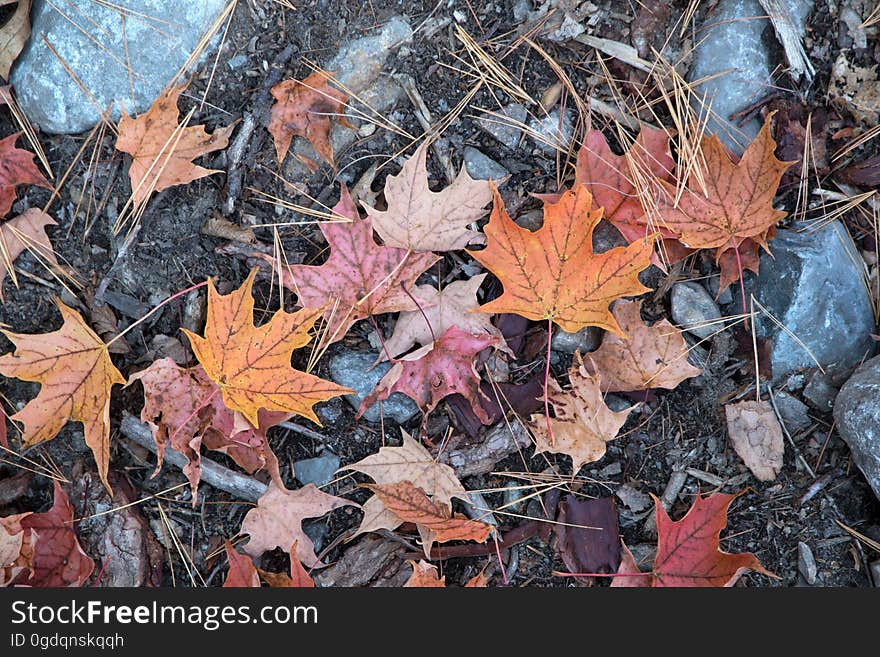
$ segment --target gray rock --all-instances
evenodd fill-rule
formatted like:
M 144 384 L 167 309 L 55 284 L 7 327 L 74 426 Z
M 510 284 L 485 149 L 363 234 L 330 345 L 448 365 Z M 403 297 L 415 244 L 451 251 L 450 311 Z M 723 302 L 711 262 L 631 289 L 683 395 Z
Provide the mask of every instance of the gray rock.
M 566 111 L 560 119 L 560 109 L 555 109 L 542 118 L 533 118 L 528 125 L 532 132 L 531 137 L 540 150 L 548 154 L 554 154 L 557 150 L 566 151 L 572 139 L 574 130 L 574 124 L 571 111 Z
M 601 341 L 601 331 L 597 327 L 589 326 L 574 333 L 569 333 L 557 328 L 554 331 L 551 340 L 551 349 L 562 353 L 573 354 L 578 351 L 582 354 L 593 351 L 598 348 Z
M 812 425 L 812 421 L 808 414 L 809 408 L 799 400 L 786 392 L 776 392 L 774 395 L 774 401 L 787 430 L 792 433 L 805 429 Z
M 518 145 L 522 131 L 521 126 L 525 124 L 528 117 L 526 108 L 522 104 L 515 103 L 506 106 L 496 113 L 484 115 L 477 120 L 478 125 L 485 131 L 506 147 L 512 149 Z
M 683 329 L 703 339 L 710 338 L 725 327 L 721 320 L 721 314 L 715 302 L 703 286 L 693 281 L 685 281 L 674 284 L 671 293 L 671 312 L 673 320 Z
M 689 75 L 691 81 L 733 70 L 703 83 L 695 88 L 696 95 L 702 97 L 705 93 L 707 106 L 711 103 L 712 117 L 708 122 L 707 133 L 717 132 L 724 143 L 738 153 L 757 135 L 761 124 L 754 118 L 738 128 L 728 120 L 730 116 L 753 104 L 770 90 L 772 68 L 771 47 L 775 47 L 775 36 L 766 12 L 757 0 L 720 0 L 713 10 L 706 15 L 700 30 Z M 704 114 L 705 110 L 696 99 L 692 104 L 698 113 Z
M 875 327 L 872 307 L 860 266 L 861 259 L 846 230 L 837 220 L 820 229 L 814 231 L 790 229 L 779 230 L 771 245 L 773 256 L 761 254 L 760 276 L 750 278 L 747 288 L 775 319 L 787 328 L 788 332 L 766 316 L 760 315 L 756 318 L 757 336 L 771 339 L 773 343 L 771 360 L 774 382 L 784 381 L 787 375 L 797 370 L 814 367 L 817 361 L 830 375 L 846 373 L 874 351 L 872 336 Z
M 839 434 L 849 446 L 855 462 L 863 473 L 877 496 L 880 497 L 880 402 L 880 357 L 875 357 L 862 365 L 841 389 L 834 407 L 834 417 Z
M 803 542 L 798 542 L 798 570 L 808 584 L 812 586 L 816 583 L 818 568 L 813 553 L 809 546 Z
M 386 361 L 371 367 L 379 355 L 375 352 L 365 352 L 343 351 L 332 358 L 329 364 L 331 379 L 338 384 L 354 389 L 356 393 L 344 397 L 353 408 L 358 409 L 366 396 L 370 393 L 381 378 L 393 365 Z M 390 417 L 401 425 L 419 412 L 418 406 L 408 397 L 400 393 L 395 393 L 381 403 L 382 411 L 386 417 Z M 362 417 L 369 422 L 380 422 L 380 406 L 378 402 L 368 408 Z
M 708 290 L 712 296 L 721 307 L 733 303 L 734 300 L 730 285 L 719 294 L 720 280 L 720 275 L 715 274 L 707 279 L 707 286 Z
M 294 462 L 294 471 L 296 479 L 304 485 L 311 483 L 319 487 L 329 482 L 333 479 L 334 474 L 340 465 L 340 458 L 328 450 L 324 450 L 318 457 L 301 460 Z
M 832 410 L 837 395 L 840 387 L 835 385 L 831 377 L 817 370 L 810 378 L 802 393 L 807 402 L 816 409 L 826 413 Z
M 36 0 L 31 13 L 32 35 L 10 75 L 19 103 L 27 116 L 45 132 L 67 134 L 83 132 L 95 125 L 104 109 L 113 102 L 112 119 L 119 120 L 121 106 L 130 114 L 145 111 L 186 62 L 200 40 L 227 5 L 227 0 L 201 0 L 184 6 L 171 0 L 127 0 L 124 4 L 129 11 L 123 22 L 123 15 L 109 3 L 89 2 L 62 3 Z M 89 92 L 84 92 L 62 65 L 62 59 Z M 57 51 L 58 57 L 52 53 L 46 41 Z
M 509 172 L 504 167 L 475 148 L 471 147 L 466 147 L 463 152 L 464 162 L 468 172 L 471 177 L 478 180 L 500 180 L 508 176 Z

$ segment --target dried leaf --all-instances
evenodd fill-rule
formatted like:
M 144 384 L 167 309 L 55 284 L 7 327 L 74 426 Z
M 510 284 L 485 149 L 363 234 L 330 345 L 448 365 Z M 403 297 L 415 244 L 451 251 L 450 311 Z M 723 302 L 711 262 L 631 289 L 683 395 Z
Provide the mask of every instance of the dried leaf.
M 317 518 L 343 506 L 359 506 L 344 499 L 324 493 L 311 484 L 292 492 L 271 482 L 266 492 L 260 499 L 256 507 L 247 512 L 241 526 L 241 532 L 250 534 L 250 540 L 244 547 L 245 553 L 255 558 L 262 556 L 263 552 L 277 548 L 286 549 L 295 544 L 295 556 L 309 568 L 315 568 L 325 566 L 314 553 L 314 544 L 301 528 L 303 520 L 309 518 Z
M 44 264 L 58 265 L 53 248 L 45 231 L 46 225 L 57 225 L 55 221 L 47 214 L 36 208 L 30 208 L 18 216 L 0 225 L 0 301 L 3 301 L 2 284 L 16 259 L 26 250 L 34 254 L 38 261 Z
M 278 310 L 269 321 L 257 328 L 254 324 L 254 300 L 251 292 L 258 268 L 254 268 L 242 286 L 228 295 L 220 295 L 210 280 L 208 286 L 208 306 L 204 338 L 184 329 L 196 356 L 210 379 L 219 386 L 223 401 L 228 408 L 239 411 L 254 426 L 259 426 L 258 410 L 299 414 L 320 424 L 312 408 L 313 404 L 354 391 L 292 368 L 290 364 L 292 352 L 310 341 L 309 330 L 320 315 L 322 310 L 303 310 L 293 313 Z
M 574 472 L 578 471 L 584 464 L 596 461 L 603 457 L 606 451 L 606 443 L 614 439 L 625 422 L 632 408 L 613 413 L 604 402 L 599 375 L 590 375 L 584 366 L 575 363 L 569 373 L 571 391 L 563 392 L 558 383 L 552 378 L 548 380 L 549 401 L 556 415 L 549 420 L 552 430 L 552 436 L 548 434 L 546 417 L 542 414 L 534 414 L 530 420 L 530 427 L 536 439 L 536 453 L 548 452 L 566 454 L 572 458 Z
M 469 402 L 474 413 L 485 425 L 491 421 L 479 401 L 482 396 L 478 371 L 474 368 L 477 353 L 498 342 L 496 337 L 486 334 L 475 336 L 452 326 L 434 343 L 405 356 L 394 365 L 377 384 L 375 389 L 365 398 L 358 411 L 357 418 L 375 402 L 387 399 L 393 392 L 402 392 L 414 400 L 426 416 L 446 396 L 455 393 L 463 395 Z
M 388 207 L 384 212 L 366 205 L 368 215 L 374 227 L 386 245 L 414 251 L 447 251 L 461 249 L 472 243 L 482 243 L 482 236 L 468 226 L 485 216 L 485 207 L 493 197 L 488 181 L 472 179 L 464 166 L 454 181 L 440 192 L 432 192 L 428 185 L 426 158 L 428 144 L 423 142 L 397 175 L 387 176 L 385 187 L 385 196 Z
M 89 327 L 78 312 L 57 301 L 63 320 L 62 328 L 51 333 L 30 335 L 2 331 L 16 346 L 15 352 L 0 357 L 0 374 L 42 384 L 39 394 L 22 409 L 9 418 L 24 423 L 22 439 L 25 445 L 32 445 L 54 438 L 68 420 L 82 422 L 86 443 L 94 454 L 100 476 L 106 488 L 111 490 L 107 477 L 110 454 L 110 393 L 114 383 L 125 384 L 125 379 L 112 363 L 107 346 Z
M 296 293 L 302 306 L 312 309 L 321 308 L 329 324 L 326 331 L 327 342 L 340 341 L 354 323 L 375 314 L 403 311 L 417 311 L 418 306 L 408 290 L 412 288 L 416 278 L 439 259 L 434 254 L 415 254 L 399 249 L 379 245 L 375 242 L 370 220 L 361 220 L 346 189 L 342 187 L 340 201 L 333 209 L 334 214 L 351 222 L 321 222 L 319 226 L 330 248 L 330 255 L 325 263 L 319 266 L 305 265 L 282 265 L 269 256 L 254 254 L 269 262 L 280 272 L 282 285 Z
M 0 30 L 0 75 L 4 80 L 8 80 L 11 68 L 27 41 L 31 31 L 29 15 L 32 4 L 31 0 L 19 0 L 15 11 L 6 23 Z
M 231 542 L 227 539 L 225 542 L 225 549 L 228 561 L 228 573 L 223 585 L 224 588 L 261 588 L 259 576 L 251 557 L 240 553 L 234 548 Z
M 689 364 L 687 360 L 688 348 L 681 331 L 664 319 L 648 326 L 641 320 L 640 311 L 641 301 L 617 301 L 612 312 L 627 337 L 610 334 L 606 334 L 599 348 L 589 354 L 585 365 L 588 372 L 600 372 L 602 390 L 606 392 L 635 391 L 653 388 L 673 389 L 682 381 L 700 374 L 701 370 Z
M 0 517 L 0 561 L 0 587 L 8 586 L 22 574 L 29 579 L 33 572 L 33 563 L 37 534 L 30 531 L 25 531 L 21 524 L 22 519 L 30 515 L 30 512 L 8 516 Z
M 783 464 L 784 446 L 782 429 L 770 402 L 746 400 L 736 403 L 730 403 L 725 406 L 725 412 L 729 438 L 736 452 L 759 481 L 773 481 L 781 470 Z
M 290 559 L 290 575 L 265 571 L 257 569 L 261 577 L 268 583 L 271 588 L 315 588 L 315 583 L 296 556 L 297 550 L 297 545 L 295 541 L 291 547 L 289 555 Z
M 504 287 L 504 294 L 480 308 L 485 313 L 514 313 L 535 321 L 552 320 L 567 332 L 575 332 L 587 326 L 596 326 L 619 334 L 623 332 L 607 308 L 610 302 L 621 297 L 638 295 L 649 290 L 638 281 L 638 273 L 648 267 L 653 248 L 651 239 L 641 240 L 624 248 L 618 247 L 597 255 L 592 250 L 592 232 L 602 215 L 602 210 L 591 210 L 592 198 L 583 184 L 562 194 L 559 202 L 544 204 L 544 225 L 534 233 L 515 224 L 508 215 L 497 189 L 491 218 L 485 229 L 488 241 L 486 250 L 469 253 L 497 276 Z
M 20 132 L 8 136 L 0 140 L 0 191 L 0 217 L 4 216 L 10 211 L 15 200 L 15 187 L 24 184 L 30 184 L 52 189 L 52 186 L 34 163 L 34 153 L 15 147 L 15 143 L 21 134 Z
M 561 500 L 557 517 L 556 536 L 557 549 L 570 573 L 617 573 L 621 561 L 620 550 L 621 546 L 619 532 L 617 508 L 613 498 L 589 499 L 579 499 L 571 494 Z M 588 579 L 587 583 L 592 584 L 593 577 Z
M 225 148 L 235 124 L 216 129 L 210 136 L 203 126 L 178 127 L 179 113 L 177 103 L 184 86 L 168 87 L 147 112 L 135 118 L 130 118 L 124 111 L 119 123 L 116 149 L 132 155 L 132 162 L 129 169 L 132 191 L 132 201 L 137 206 L 143 203 L 153 191 L 160 191 L 172 186 L 185 184 L 220 171 L 206 169 L 193 163 L 194 159 L 211 152 Z
M 343 115 L 348 98 L 345 94 L 329 86 L 330 75 L 323 71 L 316 71 L 301 81 L 292 79 L 285 80 L 272 87 L 271 92 L 276 101 L 272 108 L 268 130 L 273 135 L 279 167 L 283 161 L 294 136 L 301 136 L 307 138 L 319 156 L 327 162 L 333 165 L 333 154 L 329 139 L 332 118 L 336 118 L 342 125 L 354 128 Z
M 411 565 L 413 569 L 413 573 L 404 585 L 404 587 L 424 588 L 432 587 L 441 588 L 445 588 L 445 576 L 439 578 L 437 568 L 431 564 L 421 560 L 417 562 L 413 560 L 407 560 L 407 563 Z

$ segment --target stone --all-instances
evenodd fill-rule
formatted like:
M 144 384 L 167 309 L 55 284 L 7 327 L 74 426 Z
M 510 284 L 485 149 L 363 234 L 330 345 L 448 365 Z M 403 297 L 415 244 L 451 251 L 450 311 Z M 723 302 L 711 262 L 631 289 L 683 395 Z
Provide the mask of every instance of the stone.
M 835 399 L 839 391 L 839 385 L 835 385 L 831 377 L 817 370 L 810 378 L 802 393 L 807 402 L 816 409 L 822 412 L 827 413 L 832 411 Z
M 793 396 L 785 392 L 774 392 L 774 401 L 787 430 L 792 433 L 808 428 L 812 425 L 812 421 L 808 415 L 809 409 L 805 404 Z
M 329 366 L 331 379 L 338 384 L 354 389 L 356 393 L 345 396 L 346 401 L 356 410 L 360 408 L 362 401 L 375 387 L 378 382 L 393 365 L 386 361 L 373 366 L 378 356 L 378 352 L 360 351 L 343 351 L 331 358 Z M 381 403 L 383 414 L 402 425 L 420 411 L 414 401 L 401 393 L 394 393 Z M 378 402 L 367 408 L 362 417 L 369 422 L 380 422 L 380 403 Z
M 784 381 L 790 373 L 819 365 L 830 375 L 846 374 L 874 351 L 874 343 L 871 336 L 875 329 L 873 310 L 862 272 L 861 259 L 845 228 L 838 220 L 815 231 L 801 225 L 779 230 L 770 244 L 773 256 L 762 252 L 759 277 L 748 276 L 747 294 L 752 293 L 777 322 L 759 312 L 755 320 L 758 337 L 772 340 L 771 362 L 774 382 Z
M 720 275 L 716 274 L 711 276 L 707 279 L 707 284 L 708 290 L 712 296 L 721 307 L 733 303 L 734 299 L 731 289 L 731 286 L 729 286 L 719 293 L 720 283 Z
M 596 327 L 588 326 L 574 333 L 568 333 L 558 328 L 554 328 L 553 335 L 551 339 L 551 349 L 558 352 L 572 354 L 578 351 L 582 354 L 593 351 L 599 347 L 601 340 L 601 330 Z
M 507 177 L 510 173 L 504 167 L 475 148 L 471 147 L 465 147 L 463 155 L 465 165 L 469 174 L 473 179 L 480 180 L 500 180 Z
M 718 133 L 720 139 L 738 154 L 756 136 L 760 128 L 760 121 L 753 119 L 738 127 L 728 118 L 758 101 L 771 90 L 773 63 L 771 56 L 771 47 L 776 47 L 773 27 L 758 0 L 720 0 L 704 18 L 694 50 L 694 59 L 688 78 L 691 82 L 706 77 L 713 78 L 695 87 L 692 106 L 699 115 L 704 116 L 707 110 L 696 98 L 705 96 L 705 105 L 711 105 L 712 115 L 707 124 L 706 133 Z
M 671 296 L 671 314 L 674 322 L 683 329 L 702 339 L 710 338 L 725 328 L 718 306 L 704 287 L 693 281 L 678 282 L 672 287 Z
M 853 459 L 878 497 L 880 497 L 880 403 L 880 357 L 875 357 L 863 364 L 843 386 L 834 405 L 834 419 L 838 433 L 851 449 Z
M 318 457 L 301 460 L 294 462 L 294 471 L 296 479 L 304 485 L 311 483 L 319 487 L 325 485 L 333 479 L 334 474 L 338 469 L 340 465 L 340 458 L 328 450 L 324 450 Z
M 533 118 L 528 124 L 531 131 L 530 136 L 540 150 L 547 154 L 554 154 L 558 151 L 566 151 L 573 137 L 574 125 L 571 111 L 567 111 L 560 117 L 560 109 L 555 109 L 542 118 Z
M 513 149 L 517 147 L 522 133 L 522 126 L 526 124 L 528 116 L 526 108 L 522 104 L 515 103 L 506 106 L 498 112 L 480 117 L 477 122 L 480 127 L 507 148 Z
M 814 556 L 809 546 L 803 542 L 798 542 L 798 570 L 808 584 L 812 586 L 816 583 L 818 570 Z
M 185 63 L 227 5 L 227 0 L 201 0 L 182 11 L 181 3 L 170 0 L 125 0 L 126 18 L 115 4 L 94 2 L 54 3 L 47 0 L 35 0 L 31 14 L 32 26 L 31 36 L 12 70 L 10 81 L 14 86 L 19 104 L 29 119 L 45 132 L 60 134 L 74 134 L 88 130 L 97 123 L 102 112 L 112 103 L 111 120 L 118 121 L 122 106 L 130 115 L 146 111 L 165 87 L 175 81 L 174 77 Z M 84 92 L 64 67 L 61 60 L 71 69 L 88 93 Z M 57 51 L 58 56 L 52 53 L 47 42 Z

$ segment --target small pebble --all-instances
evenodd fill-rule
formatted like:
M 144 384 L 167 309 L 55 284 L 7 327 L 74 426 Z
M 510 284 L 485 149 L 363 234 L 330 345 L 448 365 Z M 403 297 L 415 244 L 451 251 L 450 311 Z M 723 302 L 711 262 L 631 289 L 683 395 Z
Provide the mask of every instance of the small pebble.
M 593 351 L 598 348 L 601 341 L 601 330 L 592 326 L 588 326 L 575 333 L 569 333 L 559 329 L 555 329 L 551 341 L 551 349 L 562 353 L 573 354 L 578 351 L 582 354 Z
M 560 110 L 556 109 L 542 118 L 533 118 L 528 125 L 532 132 L 531 137 L 541 151 L 547 154 L 555 154 L 557 150 L 566 151 L 573 137 L 574 127 L 571 113 L 567 111 L 560 117 Z
M 465 165 L 470 176 L 477 180 L 501 180 L 508 176 L 509 172 L 504 167 L 475 148 L 471 147 L 466 147 L 463 154 Z
M 808 584 L 813 585 L 817 582 L 817 567 L 813 553 L 809 546 L 803 542 L 798 542 L 798 570 Z
M 325 485 L 333 479 L 334 474 L 340 465 L 340 458 L 328 450 L 324 450 L 318 457 L 296 461 L 294 464 L 294 471 L 296 479 L 304 485 L 311 483 L 319 487 Z
M 721 314 L 716 303 L 704 287 L 695 282 L 687 281 L 677 283 L 673 286 L 671 294 L 671 313 L 674 321 L 685 330 L 702 339 L 710 338 L 716 333 L 724 328 L 724 323 L 720 322 Z

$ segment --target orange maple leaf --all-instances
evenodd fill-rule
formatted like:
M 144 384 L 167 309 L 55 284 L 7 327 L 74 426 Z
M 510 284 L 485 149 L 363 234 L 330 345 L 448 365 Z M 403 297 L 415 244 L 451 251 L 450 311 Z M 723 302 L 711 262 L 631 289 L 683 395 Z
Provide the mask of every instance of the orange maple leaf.
M 771 114 L 755 139 L 747 148 L 738 163 L 730 154 L 716 134 L 702 139 L 702 151 L 704 162 L 699 173 L 705 185 L 705 194 L 695 172 L 689 176 L 686 189 L 677 205 L 672 204 L 677 192 L 675 185 L 664 180 L 658 181 L 665 188 L 658 211 L 663 225 L 677 233 L 681 242 L 690 248 L 738 249 L 744 240 L 751 238 L 766 249 L 766 232 L 787 214 L 773 208 L 773 200 L 783 174 L 794 163 L 778 160 L 774 154 L 776 143 L 771 134 Z
M 339 122 L 347 127 L 354 128 L 347 120 L 343 114 L 348 98 L 345 94 L 329 86 L 330 75 L 323 71 L 316 71 L 301 81 L 293 79 L 285 80 L 272 87 L 271 92 L 276 101 L 272 108 L 268 129 L 273 136 L 279 165 L 283 162 L 294 136 L 302 136 L 308 139 L 318 155 L 328 163 L 333 164 L 333 153 L 329 138 L 331 118 L 337 118 Z
M 741 494 L 724 494 L 718 493 L 705 498 L 697 495 L 691 508 L 680 521 L 672 521 L 656 496 L 654 496 L 658 542 L 657 551 L 651 572 L 642 574 L 636 565 L 632 553 L 624 546 L 621 563 L 618 573 L 627 575 L 614 578 L 611 585 L 617 587 L 649 586 L 654 587 L 732 587 L 744 573 L 750 570 L 774 577 L 773 573 L 765 569 L 753 553 L 727 553 L 719 549 L 720 533 L 726 526 L 728 509 L 733 500 Z
M 107 490 L 111 490 L 107 477 L 110 453 L 110 425 L 109 416 L 110 394 L 113 384 L 125 384 L 125 379 L 113 364 L 107 346 L 85 322 L 79 313 L 56 300 L 64 322 L 60 329 L 51 333 L 30 335 L 2 331 L 16 346 L 15 352 L 0 357 L 0 374 L 42 384 L 39 394 L 10 419 L 24 423 L 23 443 L 27 446 L 54 438 L 68 420 L 82 422 L 86 443 L 94 453 L 100 476 Z
M 315 403 L 355 391 L 293 368 L 290 363 L 293 350 L 310 343 L 309 331 L 324 309 L 303 309 L 291 314 L 279 309 L 267 323 L 255 327 L 252 288 L 258 268 L 254 268 L 240 288 L 226 295 L 220 295 L 210 280 L 208 286 L 208 307 L 204 338 L 182 328 L 190 341 L 194 353 L 208 376 L 220 389 L 223 401 L 228 408 L 239 411 L 255 427 L 259 426 L 259 410 L 280 411 L 298 414 L 320 424 L 312 408 Z
M 0 140 L 0 182 L 0 216 L 5 216 L 12 207 L 15 197 L 15 186 L 23 184 L 30 184 L 52 189 L 52 185 L 39 170 L 33 162 L 34 154 L 28 151 L 16 147 L 15 143 L 21 134 L 19 131 Z
M 182 127 L 178 125 L 179 112 L 177 103 L 184 86 L 168 87 L 147 112 L 133 119 L 123 112 L 119 123 L 116 149 L 132 155 L 132 161 L 129 171 L 132 189 L 132 201 L 136 207 L 141 205 L 153 191 L 159 191 L 175 185 L 185 184 L 220 171 L 206 169 L 193 163 L 195 158 L 210 152 L 225 148 L 235 123 L 215 130 L 212 134 L 208 134 L 203 126 Z
M 598 254 L 593 252 L 592 233 L 602 216 L 602 209 L 592 210 L 592 197 L 585 185 L 577 185 L 575 189 L 562 193 L 558 202 L 544 204 L 544 225 L 535 232 L 520 227 L 509 218 L 498 190 L 493 187 L 494 203 L 491 218 L 485 229 L 488 247 L 481 251 L 468 251 L 472 256 L 498 277 L 505 289 L 500 297 L 480 307 L 482 313 L 514 313 L 532 320 L 551 320 L 568 332 L 575 332 L 587 326 L 596 326 L 622 335 L 622 331 L 609 311 L 609 303 L 618 298 L 638 295 L 650 290 L 639 282 L 637 274 L 648 267 L 653 250 L 653 238 L 648 238 Z

